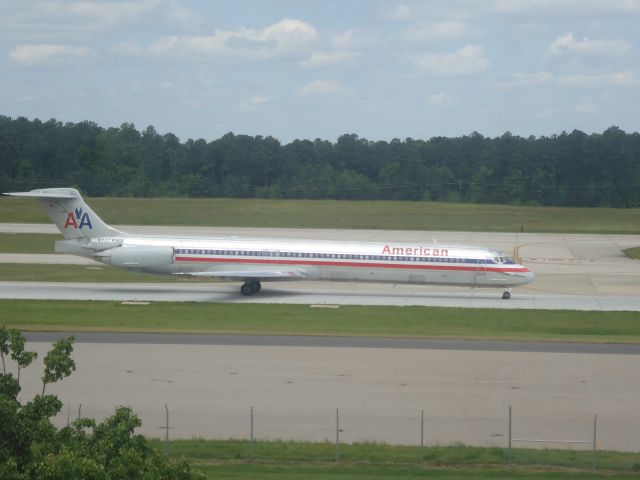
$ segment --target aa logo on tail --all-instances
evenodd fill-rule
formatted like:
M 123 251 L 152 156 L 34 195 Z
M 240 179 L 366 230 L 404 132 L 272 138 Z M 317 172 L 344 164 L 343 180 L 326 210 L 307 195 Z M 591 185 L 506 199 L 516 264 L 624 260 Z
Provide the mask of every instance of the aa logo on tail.
M 67 217 L 64 227 L 66 229 L 70 227 L 77 229 L 81 229 L 85 226 L 92 230 L 92 225 L 89 217 L 87 213 L 83 213 L 82 208 L 78 209 L 76 208 L 74 212 L 70 212 Z

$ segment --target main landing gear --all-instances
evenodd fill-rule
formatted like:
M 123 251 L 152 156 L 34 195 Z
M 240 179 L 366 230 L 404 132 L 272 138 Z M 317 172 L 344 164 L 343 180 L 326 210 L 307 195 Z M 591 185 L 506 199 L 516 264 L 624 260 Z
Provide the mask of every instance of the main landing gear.
M 501 299 L 508 300 L 511 298 L 511 289 L 509 288 L 505 288 L 504 292 Z
M 255 279 L 250 281 L 246 281 L 241 287 L 240 291 L 242 295 L 246 296 L 250 296 L 255 293 L 259 293 L 261 289 L 261 283 Z

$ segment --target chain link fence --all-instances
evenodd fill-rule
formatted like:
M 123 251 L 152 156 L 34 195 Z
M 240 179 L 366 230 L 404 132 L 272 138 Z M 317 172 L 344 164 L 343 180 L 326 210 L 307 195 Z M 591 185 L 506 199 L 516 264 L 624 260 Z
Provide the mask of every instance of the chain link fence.
M 244 412 L 187 410 L 160 403 L 157 409 L 134 410 L 144 424 L 137 432 L 149 437 L 169 440 L 198 438 L 221 440 L 230 439 L 251 441 L 299 441 L 336 443 L 336 460 L 339 460 L 340 445 L 366 442 L 419 447 L 421 461 L 424 457 L 424 450 L 432 446 L 460 445 L 505 448 L 509 452 L 506 461 L 510 463 L 515 448 L 547 448 L 591 451 L 593 455 L 593 467 L 597 466 L 597 450 L 640 451 L 640 421 L 629 420 L 623 424 L 604 417 L 580 415 L 560 418 L 542 415 L 519 414 L 509 406 L 502 416 L 482 417 L 464 415 L 430 416 L 428 411 L 419 411 L 414 415 L 362 415 L 357 412 L 328 408 L 322 411 L 284 414 L 249 406 Z M 95 418 L 98 422 L 112 415 L 114 410 L 107 411 L 80 404 L 67 404 L 54 421 L 59 426 L 66 425 L 81 417 Z M 635 437 L 635 443 L 627 441 Z

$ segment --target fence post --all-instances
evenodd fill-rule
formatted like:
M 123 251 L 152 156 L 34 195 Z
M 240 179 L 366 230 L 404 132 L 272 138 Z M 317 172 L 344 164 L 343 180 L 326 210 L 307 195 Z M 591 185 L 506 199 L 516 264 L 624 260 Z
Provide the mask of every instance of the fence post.
M 67 427 L 70 427 L 70 405 L 68 405 L 67 412 Z
M 169 421 L 169 412 L 167 404 L 165 404 L 166 417 L 165 418 L 165 431 L 166 429 L 165 438 L 165 446 L 166 452 L 168 455 L 169 451 L 169 430 L 170 426 Z
M 421 415 L 421 444 L 420 459 L 420 463 L 423 464 L 424 462 L 424 414 L 424 410 L 422 410 Z
M 250 433 L 249 454 L 249 462 L 253 462 L 253 458 L 254 436 L 254 417 L 253 406 L 251 406 L 250 411 Z
M 597 428 L 597 422 L 598 414 L 595 414 L 593 424 L 593 440 L 592 461 L 592 466 L 593 470 L 595 470 L 597 465 L 596 450 Z
M 80 402 L 78 409 L 78 415 L 77 419 L 79 420 L 81 417 L 81 413 L 82 405 Z
M 340 434 L 339 421 L 339 410 L 340 409 L 336 408 L 336 464 L 340 463 L 339 462 L 339 445 L 340 439 L 339 432 Z
M 508 421 L 508 464 L 511 465 L 512 463 L 512 406 L 509 406 Z

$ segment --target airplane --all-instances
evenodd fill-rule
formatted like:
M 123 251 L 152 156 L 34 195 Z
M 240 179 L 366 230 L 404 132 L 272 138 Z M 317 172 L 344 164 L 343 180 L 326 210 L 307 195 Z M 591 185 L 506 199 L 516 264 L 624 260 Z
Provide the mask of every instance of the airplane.
M 267 281 L 306 280 L 369 282 L 396 284 L 416 284 L 472 287 L 503 288 L 502 299 L 510 299 L 512 287 L 528 284 L 534 280 L 534 272 L 491 248 L 432 244 L 342 242 L 330 241 L 183 237 L 134 235 L 119 231 L 109 226 L 86 204 L 78 190 L 71 188 L 48 188 L 22 192 L 7 192 L 8 196 L 36 198 L 65 238 L 55 242 L 55 252 L 91 258 L 104 264 L 144 272 L 243 281 L 239 292 L 247 297 L 261 291 L 262 283 Z

